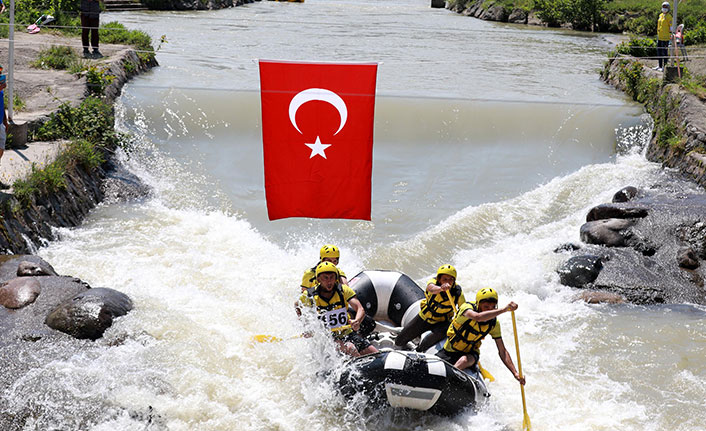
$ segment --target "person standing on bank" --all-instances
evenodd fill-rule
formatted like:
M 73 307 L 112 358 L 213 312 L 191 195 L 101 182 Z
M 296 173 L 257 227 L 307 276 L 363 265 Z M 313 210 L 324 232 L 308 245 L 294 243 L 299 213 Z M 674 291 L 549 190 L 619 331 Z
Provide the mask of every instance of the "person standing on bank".
M 5 113 L 4 100 L 4 90 L 6 87 L 5 75 L 0 75 L 0 115 L 2 116 L 2 120 L 0 123 L 0 160 L 4 153 L 6 142 L 7 131 L 9 127 L 7 116 Z M 7 189 L 11 187 L 7 184 L 0 182 L 0 189 Z M 0 72 L 2 71 L 2 67 L 0 67 Z
M 104 57 L 99 50 L 99 18 L 101 10 L 100 0 L 81 0 L 80 11 L 82 34 L 83 54 L 84 58 L 92 58 L 96 59 Z M 89 32 L 90 34 L 90 45 L 93 49 L 92 54 L 89 50 Z
M 506 312 L 517 310 L 518 305 L 513 302 L 498 310 L 498 292 L 491 288 L 483 288 L 476 293 L 476 302 L 467 302 L 461 306 L 448 329 L 447 334 L 448 338 L 442 350 L 437 353 L 438 357 L 452 364 L 458 369 L 462 370 L 476 365 L 479 360 L 481 342 L 488 333 L 495 340 L 499 355 L 502 361 L 515 378 L 524 386 L 525 378 L 520 376 L 514 365 L 513 361 L 502 340 L 500 325 L 496 317 Z
M 668 58 L 668 47 L 671 36 L 672 17 L 670 13 L 670 3 L 666 1 L 662 3 L 661 15 L 659 15 L 657 27 L 657 46 L 658 66 L 654 68 L 654 70 L 663 71 L 663 67 L 667 64 Z
M 428 282 L 425 292 L 425 297 L 420 304 L 420 311 L 402 330 L 395 339 L 396 346 L 405 347 L 410 341 L 428 331 L 433 332 L 422 339 L 415 351 L 424 352 L 445 337 L 447 329 L 454 315 L 455 311 L 465 300 L 461 286 L 456 283 L 457 270 L 450 264 L 440 266 L 435 277 Z

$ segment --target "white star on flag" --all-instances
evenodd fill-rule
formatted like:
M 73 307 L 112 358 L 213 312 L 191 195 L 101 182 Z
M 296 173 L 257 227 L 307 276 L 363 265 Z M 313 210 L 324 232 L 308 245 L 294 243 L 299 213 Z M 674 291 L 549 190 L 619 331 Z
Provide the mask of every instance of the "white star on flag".
M 319 136 L 317 136 L 315 143 L 311 144 L 306 142 L 305 145 L 311 149 L 310 159 L 317 155 L 319 155 L 325 159 L 327 158 L 324 152 L 327 148 L 331 146 L 331 144 L 322 144 L 320 140 Z

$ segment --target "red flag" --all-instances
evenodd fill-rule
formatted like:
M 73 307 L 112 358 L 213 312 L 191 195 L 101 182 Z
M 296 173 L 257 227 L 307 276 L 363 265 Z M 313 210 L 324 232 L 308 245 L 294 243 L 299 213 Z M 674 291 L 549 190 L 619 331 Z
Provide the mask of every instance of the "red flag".
M 371 187 L 374 110 L 377 64 L 337 64 L 260 61 L 260 68 L 265 186 L 269 220 L 292 217 L 371 219 Z

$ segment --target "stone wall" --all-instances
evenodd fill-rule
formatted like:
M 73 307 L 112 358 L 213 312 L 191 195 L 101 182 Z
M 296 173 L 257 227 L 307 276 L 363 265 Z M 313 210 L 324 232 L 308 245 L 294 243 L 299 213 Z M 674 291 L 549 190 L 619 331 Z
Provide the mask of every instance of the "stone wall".
M 706 188 L 706 103 L 693 94 L 681 88 L 678 84 L 665 82 L 662 73 L 651 69 L 635 59 L 623 58 L 614 58 L 607 63 L 602 74 L 603 79 L 617 88 L 630 94 L 634 99 L 643 103 L 655 122 L 655 133 L 646 151 L 648 160 L 662 163 L 666 167 L 675 168 L 700 185 Z M 660 138 L 660 131 L 666 123 L 674 125 L 677 135 L 668 142 Z

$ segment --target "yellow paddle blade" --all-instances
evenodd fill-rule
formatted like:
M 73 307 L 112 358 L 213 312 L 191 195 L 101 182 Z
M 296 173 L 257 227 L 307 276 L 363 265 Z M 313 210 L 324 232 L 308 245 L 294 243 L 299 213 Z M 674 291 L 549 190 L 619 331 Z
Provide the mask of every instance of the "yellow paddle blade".
M 255 335 L 251 337 L 251 341 L 254 342 L 264 343 L 273 342 L 278 342 L 283 341 L 283 339 L 278 337 L 272 336 L 273 335 L 258 334 L 260 335 Z
M 482 366 L 479 362 L 478 364 L 479 370 L 483 378 L 489 380 L 490 382 L 494 382 L 495 380 L 494 376 L 488 371 L 482 367 Z
M 522 428 L 523 431 L 531 431 L 531 426 L 530 419 L 526 411 L 524 414 L 524 416 Z

